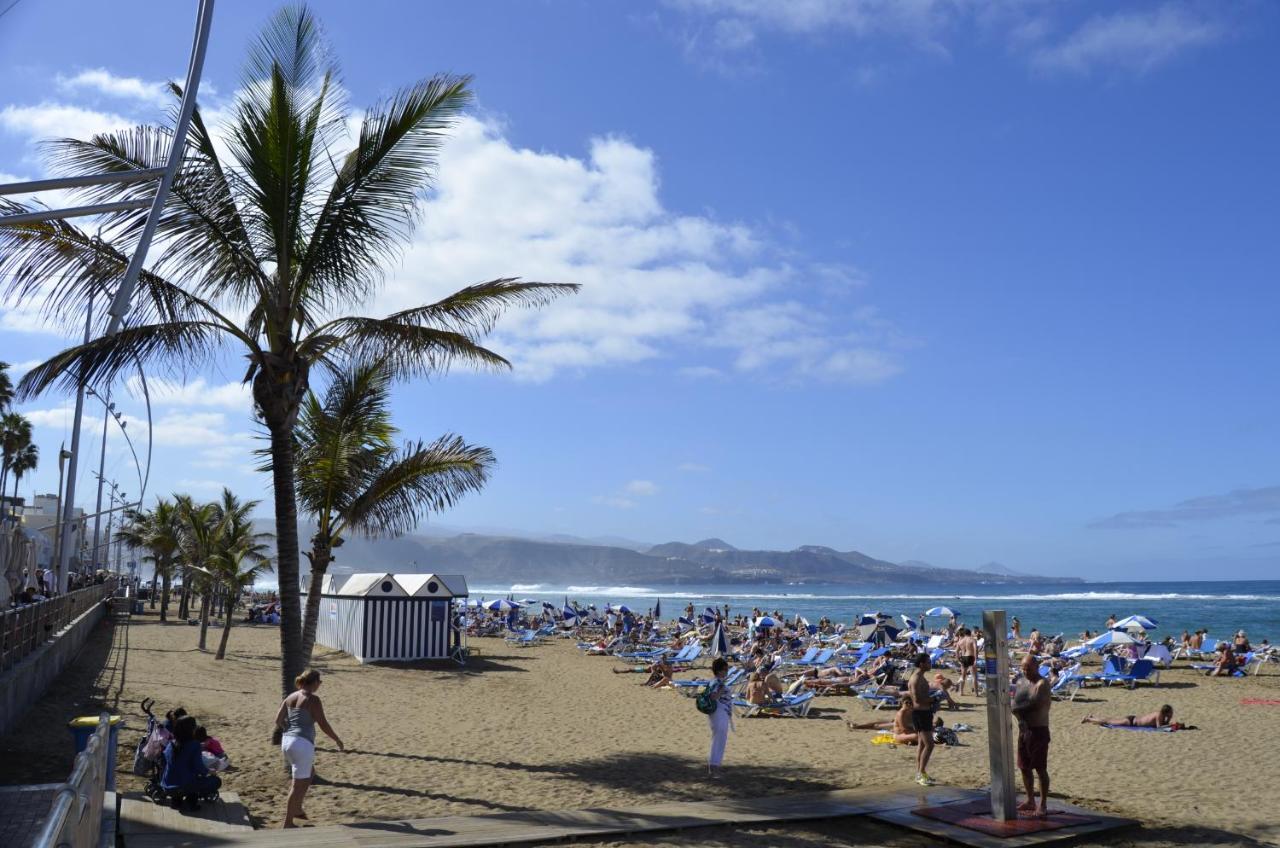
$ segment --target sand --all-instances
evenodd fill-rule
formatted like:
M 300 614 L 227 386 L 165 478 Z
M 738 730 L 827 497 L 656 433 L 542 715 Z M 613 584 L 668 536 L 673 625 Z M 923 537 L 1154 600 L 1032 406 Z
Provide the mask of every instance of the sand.
M 326 675 L 320 694 L 348 752 L 321 738 L 317 766 L 324 783 L 312 789 L 306 806 L 314 824 L 520 810 L 612 806 L 861 786 L 906 787 L 914 774 L 914 749 L 872 746 L 870 732 L 849 732 L 843 719 L 882 717 L 851 697 L 821 697 L 809 719 L 741 719 L 728 747 L 726 780 L 705 780 L 706 722 L 690 700 L 674 692 L 644 690 L 641 675 L 613 674 L 617 660 L 584 656 L 566 641 L 521 650 L 494 638 L 471 641 L 481 654 L 466 670 L 442 665 L 362 666 L 343 653 L 319 648 L 315 664 Z M 1090 688 L 1074 701 L 1053 705 L 1052 794 L 1081 805 L 1145 821 L 1142 834 L 1106 840 L 1105 845 L 1280 844 L 1280 707 L 1241 705 L 1242 698 L 1280 699 L 1280 676 L 1273 665 L 1260 678 L 1209 680 L 1186 669 L 1166 671 L 1158 688 Z M 129 717 L 120 743 L 125 770 L 143 725 L 136 703 L 144 697 L 156 698 L 160 709 L 182 704 L 222 740 L 235 765 L 224 782 L 247 803 L 257 826 L 278 826 L 287 788 L 279 754 L 268 741 L 278 700 L 278 632 L 272 627 L 236 625 L 224 662 L 196 649 L 198 627 L 161 623 L 151 613 L 114 632 L 105 625 L 17 731 L 0 738 L 0 784 L 64 780 L 72 754 L 65 719 L 105 704 Z M 722 828 L 625 841 L 586 841 L 598 845 L 923 845 L 916 837 L 858 820 L 787 828 Z M 976 727 L 959 748 L 937 750 L 930 772 L 943 783 L 978 788 L 986 783 L 985 711 L 980 700 L 967 696 L 961 710 L 941 715 Z M 1172 734 L 1127 733 L 1078 723 L 1084 715 L 1148 712 L 1165 702 L 1175 705 L 1179 719 L 1199 728 Z M 123 790 L 140 788 L 139 778 L 120 774 Z

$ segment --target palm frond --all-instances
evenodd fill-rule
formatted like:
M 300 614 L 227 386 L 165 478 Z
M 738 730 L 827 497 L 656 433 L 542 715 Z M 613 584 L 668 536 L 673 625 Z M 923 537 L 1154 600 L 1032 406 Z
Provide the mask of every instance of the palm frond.
M 300 268 L 296 292 L 299 300 L 331 309 L 339 296 L 349 300 L 363 300 L 382 279 L 384 262 L 397 256 L 412 228 L 420 208 L 418 199 L 434 178 L 438 153 L 460 111 L 470 102 L 469 76 L 438 75 L 406 88 L 366 112 L 355 148 L 346 155 L 319 211 Z
M 352 316 L 333 320 L 299 343 L 300 351 L 338 372 L 344 360 L 378 361 L 396 378 L 430 375 L 445 372 L 453 362 L 460 361 L 474 366 L 501 369 L 510 368 L 510 363 L 504 357 L 478 344 L 471 338 L 459 332 L 420 326 L 393 320 Z
M 488 448 L 468 445 L 457 435 L 446 435 L 429 444 L 411 443 L 392 454 L 345 510 L 341 526 L 365 535 L 396 535 L 412 529 L 426 514 L 447 509 L 469 492 L 480 491 L 497 461 Z
M 68 391 L 74 390 L 82 379 L 87 385 L 105 385 L 115 380 L 121 371 L 141 363 L 155 362 L 160 370 L 181 376 L 212 358 L 227 334 L 226 326 L 205 321 L 189 321 L 126 327 L 113 336 L 104 336 L 64 350 L 31 369 L 20 381 L 15 394 L 22 400 L 30 400 L 56 384 Z
M 542 307 L 561 295 L 576 293 L 580 288 L 580 284 L 560 284 L 522 281 L 518 278 L 503 278 L 466 287 L 434 303 L 398 312 L 388 316 L 386 320 L 400 323 L 445 328 L 470 335 L 489 333 L 504 310 L 511 306 L 528 307 Z

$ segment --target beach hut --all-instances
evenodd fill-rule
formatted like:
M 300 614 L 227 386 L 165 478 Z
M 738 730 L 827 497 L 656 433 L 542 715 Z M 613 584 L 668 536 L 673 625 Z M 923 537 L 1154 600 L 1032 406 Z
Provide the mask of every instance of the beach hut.
M 463 656 L 464 634 L 456 624 L 455 603 L 463 604 L 468 594 L 466 579 L 460 575 L 404 573 L 359 573 L 346 575 L 326 575 L 322 583 L 320 610 L 316 636 L 317 643 L 347 652 L 361 662 L 459 658 Z

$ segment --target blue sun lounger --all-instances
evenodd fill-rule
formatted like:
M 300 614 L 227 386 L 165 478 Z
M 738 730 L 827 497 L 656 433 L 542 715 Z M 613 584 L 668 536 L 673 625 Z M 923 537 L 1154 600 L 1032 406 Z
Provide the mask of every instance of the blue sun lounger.
M 674 681 L 673 685 L 677 690 L 691 697 L 696 695 L 702 688 L 712 683 L 712 678 L 699 678 Z M 723 683 L 727 688 L 732 688 L 740 683 L 745 676 L 745 670 L 741 666 L 730 669 Z
M 774 715 L 788 717 L 806 717 L 809 713 L 815 694 L 810 691 L 802 694 L 792 695 L 782 695 L 764 704 L 753 704 L 741 699 L 735 699 L 734 706 L 740 709 L 744 718 L 759 715 Z

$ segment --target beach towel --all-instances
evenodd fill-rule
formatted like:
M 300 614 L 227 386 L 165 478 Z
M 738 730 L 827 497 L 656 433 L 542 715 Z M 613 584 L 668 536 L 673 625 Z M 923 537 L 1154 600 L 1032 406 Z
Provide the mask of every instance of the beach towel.
M 1244 698 L 1239 702 L 1243 705 L 1280 706 L 1280 699 L 1248 698 Z
M 1131 731 L 1152 732 L 1163 732 L 1170 733 L 1175 731 L 1180 728 L 1174 725 L 1159 727 L 1103 724 L 1102 727 L 1109 729 L 1115 729 Z

